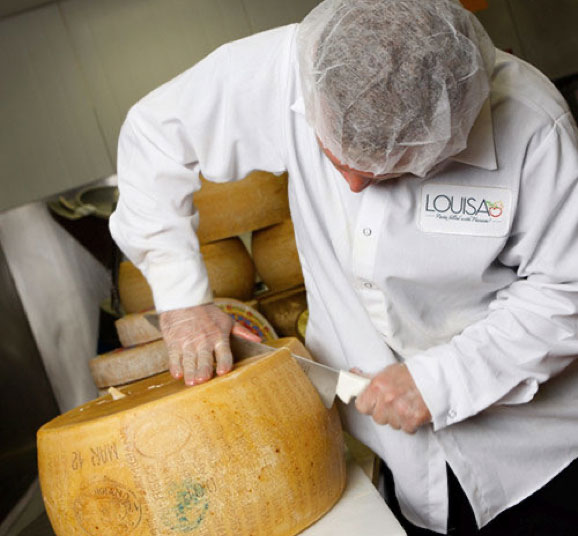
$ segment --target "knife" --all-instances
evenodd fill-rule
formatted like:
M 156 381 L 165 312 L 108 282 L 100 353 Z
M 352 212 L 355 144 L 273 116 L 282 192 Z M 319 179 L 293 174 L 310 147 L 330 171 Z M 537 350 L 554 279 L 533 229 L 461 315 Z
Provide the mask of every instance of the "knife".
M 371 379 L 343 370 L 336 369 L 313 361 L 305 357 L 290 353 L 319 393 L 321 399 L 326 408 L 331 408 L 337 395 L 346 405 L 351 399 L 359 395 L 369 384 Z M 234 356 L 239 359 L 260 355 L 279 350 L 283 348 L 274 348 L 262 343 L 254 342 L 232 334 L 230 339 L 231 347 Z
M 321 399 L 326 408 L 331 408 L 337 395 L 346 405 L 369 385 L 371 379 L 343 370 L 336 369 L 313 361 L 305 357 L 290 353 L 307 376 L 318 392 Z M 230 340 L 232 353 L 238 359 L 243 359 L 276 351 L 282 348 L 274 348 L 262 343 L 254 342 L 232 334 Z M 160 331 L 159 319 L 157 313 L 147 313 L 144 318 L 155 328 Z

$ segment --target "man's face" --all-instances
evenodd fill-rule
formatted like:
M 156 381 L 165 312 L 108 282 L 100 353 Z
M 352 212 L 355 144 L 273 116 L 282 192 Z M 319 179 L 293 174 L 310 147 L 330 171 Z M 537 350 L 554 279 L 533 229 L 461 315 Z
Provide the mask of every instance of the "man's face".
M 353 169 L 346 165 L 341 163 L 329 150 L 323 146 L 319 140 L 318 140 L 320 147 L 335 167 L 345 179 L 349 185 L 351 191 L 355 193 L 359 193 L 369 186 L 385 180 L 397 178 L 403 175 L 403 173 L 393 173 L 378 175 Z

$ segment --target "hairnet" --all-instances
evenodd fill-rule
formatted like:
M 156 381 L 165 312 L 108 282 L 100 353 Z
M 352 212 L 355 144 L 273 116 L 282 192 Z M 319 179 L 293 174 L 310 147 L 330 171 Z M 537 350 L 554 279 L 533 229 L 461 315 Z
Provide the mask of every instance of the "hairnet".
M 495 60 L 495 49 L 484 29 L 473 15 L 451 0 L 325 0 L 306 16 L 298 30 L 298 49 L 301 79 L 307 118 L 322 144 L 342 163 L 354 169 L 375 174 L 408 172 L 422 177 L 437 164 L 465 148 L 469 132 L 489 92 L 489 80 Z

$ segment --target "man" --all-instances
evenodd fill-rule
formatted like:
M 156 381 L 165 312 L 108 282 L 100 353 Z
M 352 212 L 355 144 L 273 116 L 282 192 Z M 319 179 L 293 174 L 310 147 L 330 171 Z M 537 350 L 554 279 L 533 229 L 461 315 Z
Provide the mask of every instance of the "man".
M 393 474 L 395 493 L 409 533 L 421 533 L 417 526 L 440 533 L 474 534 L 477 524 L 485 535 L 509 531 L 499 514 L 521 502 L 532 525 L 518 531 L 540 534 L 541 522 L 551 529 L 553 512 L 531 502 L 548 481 L 571 483 L 571 462 L 578 457 L 578 367 L 571 366 L 578 351 L 577 327 L 578 295 L 578 147 L 576 127 L 562 98 L 542 75 L 524 63 L 495 49 L 476 18 L 449 0 L 325 0 L 300 24 L 279 28 L 222 47 L 194 67 L 150 94 L 130 111 L 119 141 L 120 202 L 110 224 L 114 238 L 150 281 L 169 353 L 171 373 L 193 386 L 231 369 L 228 339 L 233 324 L 213 304 L 194 229 L 198 218 L 191 204 L 192 192 L 199 187 L 198 170 L 213 181 L 239 180 L 255 169 L 289 173 L 290 206 L 306 285 L 309 310 L 307 345 L 321 362 L 344 369 L 355 368 L 374 377 L 367 390 L 341 414 L 348 429 L 381 456 Z M 576 523 L 576 512 L 562 509 L 560 534 Z

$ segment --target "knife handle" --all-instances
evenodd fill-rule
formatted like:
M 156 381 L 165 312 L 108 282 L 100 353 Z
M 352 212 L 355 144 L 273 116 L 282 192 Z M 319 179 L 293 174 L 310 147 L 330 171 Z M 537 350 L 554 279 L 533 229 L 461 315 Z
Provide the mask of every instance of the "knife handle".
M 371 381 L 371 379 L 360 375 L 344 371 L 341 371 L 338 381 L 336 392 L 337 396 L 346 404 L 350 402 L 352 398 L 356 397 L 364 391 Z

